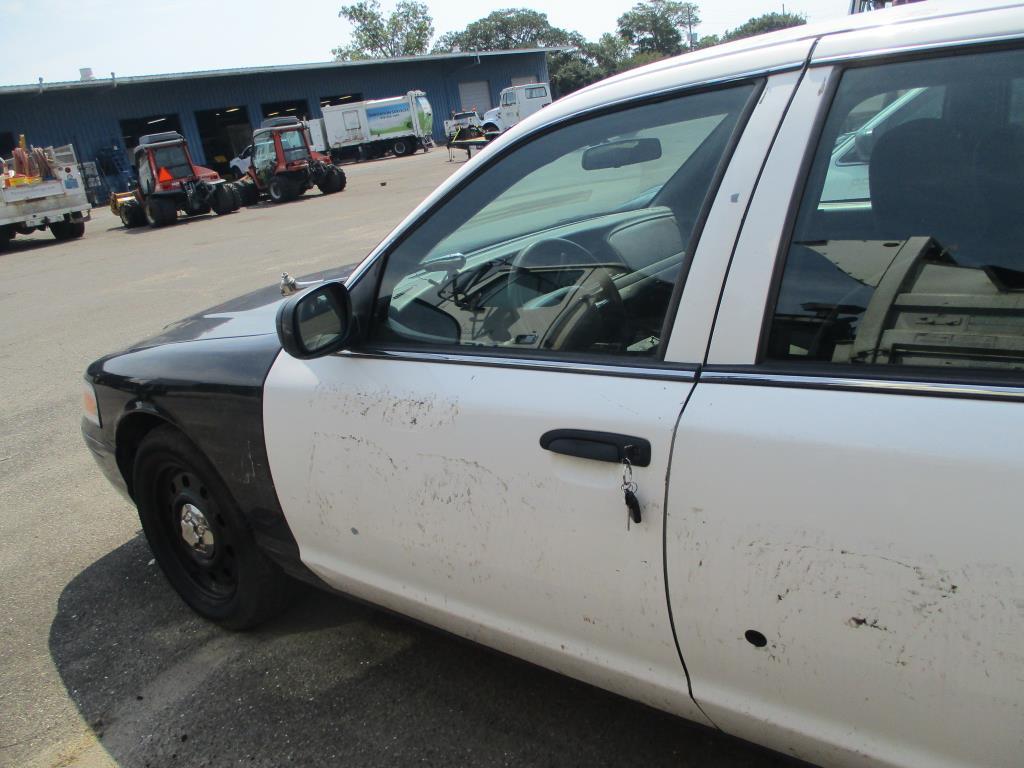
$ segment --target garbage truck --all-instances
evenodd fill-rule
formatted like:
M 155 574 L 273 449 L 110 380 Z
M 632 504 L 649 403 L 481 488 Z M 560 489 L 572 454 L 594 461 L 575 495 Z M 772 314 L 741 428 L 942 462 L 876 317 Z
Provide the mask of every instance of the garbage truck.
M 90 205 L 73 147 L 69 145 L 57 147 L 27 147 L 23 142 L 12 151 L 11 158 L 0 158 L 0 252 L 4 251 L 16 235 L 28 235 L 48 228 L 57 240 L 68 240 L 78 238 L 84 234 L 85 222 L 90 219 Z
M 413 90 L 401 96 L 323 107 L 323 120 L 310 122 L 311 133 L 322 132 L 312 137 L 314 146 L 324 145 L 334 162 L 378 158 L 390 153 L 398 157 L 411 154 L 420 149 L 427 151 L 432 144 L 433 111 L 424 91 Z

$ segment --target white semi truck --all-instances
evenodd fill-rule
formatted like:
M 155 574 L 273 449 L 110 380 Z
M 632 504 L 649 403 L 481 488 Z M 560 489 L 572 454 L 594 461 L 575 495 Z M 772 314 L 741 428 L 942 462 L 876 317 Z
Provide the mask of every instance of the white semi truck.
M 11 158 L 0 158 L 0 251 L 5 250 L 16 235 L 26 235 L 49 228 L 56 239 L 63 240 L 78 238 L 84 234 L 85 222 L 90 219 L 91 208 L 73 147 L 66 145 L 59 147 L 33 148 L 29 149 L 15 148 Z
M 552 102 L 550 87 L 548 83 L 533 83 L 505 88 L 500 92 L 499 106 L 487 111 L 483 118 L 483 130 L 488 133 L 504 132 L 531 114 Z
M 409 155 L 419 149 L 427 150 L 432 144 L 433 110 L 423 91 L 410 91 L 402 96 L 322 107 L 323 119 L 309 122 L 313 146 L 322 146 L 335 162 L 347 159 L 371 159 L 391 153 L 397 156 Z

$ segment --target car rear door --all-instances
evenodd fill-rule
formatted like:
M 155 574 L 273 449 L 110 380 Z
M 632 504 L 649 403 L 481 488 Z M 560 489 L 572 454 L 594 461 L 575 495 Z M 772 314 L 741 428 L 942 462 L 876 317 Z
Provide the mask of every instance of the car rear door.
M 281 356 L 266 381 L 264 413 L 270 462 L 283 509 L 308 567 L 338 588 L 701 722 L 710 723 L 692 702 L 674 639 L 664 591 L 663 533 L 665 483 L 676 420 L 693 386 L 696 355 L 706 348 L 720 278 L 709 290 L 705 251 L 718 251 L 736 238 L 742 207 L 798 76 L 791 71 L 770 78 L 746 77 L 717 88 L 663 95 L 575 120 L 499 155 L 486 170 L 461 185 L 387 255 L 375 300 L 375 331 L 361 348 L 309 362 Z M 587 149 L 625 136 L 661 141 L 661 155 L 611 165 L 581 160 Z M 634 466 L 604 460 L 582 446 L 607 450 L 609 441 L 638 448 L 649 443 L 649 457 L 630 451 Z M 628 521 L 623 489 L 624 473 L 640 502 L 641 522 Z M 607 311 L 624 321 L 603 324 Z M 662 328 L 672 327 L 671 351 Z
M 812 67 L 803 81 L 765 168 L 733 256 L 706 365 L 682 416 L 670 468 L 666 537 L 669 598 L 696 699 L 712 720 L 725 730 L 824 765 L 1020 765 L 1024 679 L 1024 518 L 1020 511 L 1024 423 L 1024 327 L 1020 203 L 1024 192 L 1024 50 L 1011 47 L 920 51 Z M 930 89 L 935 111 L 893 124 L 865 146 L 863 182 L 839 195 L 833 151 L 859 125 L 913 89 Z M 1021 28 L 1020 13 L 997 12 L 977 36 Z M 816 51 L 824 61 L 860 44 L 840 37 Z

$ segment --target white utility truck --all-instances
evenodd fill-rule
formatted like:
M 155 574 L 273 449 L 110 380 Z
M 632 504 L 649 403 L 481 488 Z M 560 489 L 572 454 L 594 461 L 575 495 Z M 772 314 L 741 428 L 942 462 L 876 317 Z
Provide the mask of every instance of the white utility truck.
M 483 119 L 484 123 L 483 128 L 485 132 L 504 132 L 538 110 L 552 102 L 550 87 L 548 83 L 534 83 L 514 86 L 501 90 L 499 106 L 486 112 Z
M 308 122 L 314 146 L 322 143 L 335 162 L 347 159 L 370 159 L 381 157 L 390 152 L 396 156 L 408 155 L 419 149 L 427 150 L 432 144 L 433 110 L 423 91 L 410 91 L 404 95 L 322 108 L 323 120 Z
M 17 234 L 26 235 L 48 228 L 57 240 L 76 239 L 84 234 L 85 221 L 89 220 L 91 208 L 73 147 L 66 145 L 61 147 L 31 148 L 14 148 L 11 158 L 0 158 L 0 251 L 4 251 Z

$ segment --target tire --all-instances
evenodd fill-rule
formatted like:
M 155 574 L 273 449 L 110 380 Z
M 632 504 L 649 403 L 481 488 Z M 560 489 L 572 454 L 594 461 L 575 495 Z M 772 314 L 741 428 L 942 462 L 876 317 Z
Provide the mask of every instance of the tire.
M 218 185 L 214 190 L 211 200 L 212 210 L 219 216 L 227 215 L 236 211 L 235 198 L 228 186 L 226 182 Z
M 120 206 L 118 213 L 124 227 L 128 229 L 134 228 L 140 225 L 139 219 L 141 210 L 137 203 L 125 203 Z M 143 216 L 142 224 L 145 221 Z
M 391 150 L 396 157 L 401 157 L 412 153 L 413 149 L 411 143 L 408 139 L 396 139 L 391 146 Z
M 84 234 L 85 230 L 85 225 L 84 221 L 62 221 L 49 224 L 49 228 L 55 239 L 62 241 L 81 238 Z
M 242 206 L 250 206 L 256 204 L 259 199 L 259 192 L 255 184 L 248 180 L 244 179 L 236 183 L 236 189 L 238 190 Z
M 294 181 L 285 177 L 279 176 L 275 176 L 271 180 L 268 186 L 268 194 L 272 202 L 279 203 L 290 201 L 298 196 L 298 188 Z
M 14 236 L 14 233 L 9 226 L 0 226 L 0 253 L 7 251 L 10 243 Z
M 332 194 L 342 191 L 346 185 L 347 181 L 344 171 L 331 165 L 327 171 L 324 178 L 318 186 L 320 190 L 323 194 Z
M 168 580 L 184 601 L 199 615 L 230 629 L 248 629 L 282 612 L 287 606 L 295 585 L 257 546 L 250 530 L 230 493 L 209 461 L 185 436 L 170 426 L 161 426 L 152 431 L 140 446 L 134 464 L 133 487 L 143 531 L 155 558 Z
M 191 210 L 186 210 L 186 216 L 191 217 L 207 214 L 209 213 L 211 209 L 209 205 L 205 205 L 198 208 Z
M 157 228 L 162 227 L 175 222 L 177 217 L 177 210 L 173 202 L 159 197 L 154 197 L 150 196 L 146 201 L 144 205 L 144 213 L 146 221 L 151 227 Z
M 235 211 L 239 210 L 243 204 L 242 192 L 239 186 L 236 182 L 232 182 L 227 185 L 233 198 L 233 207 Z

